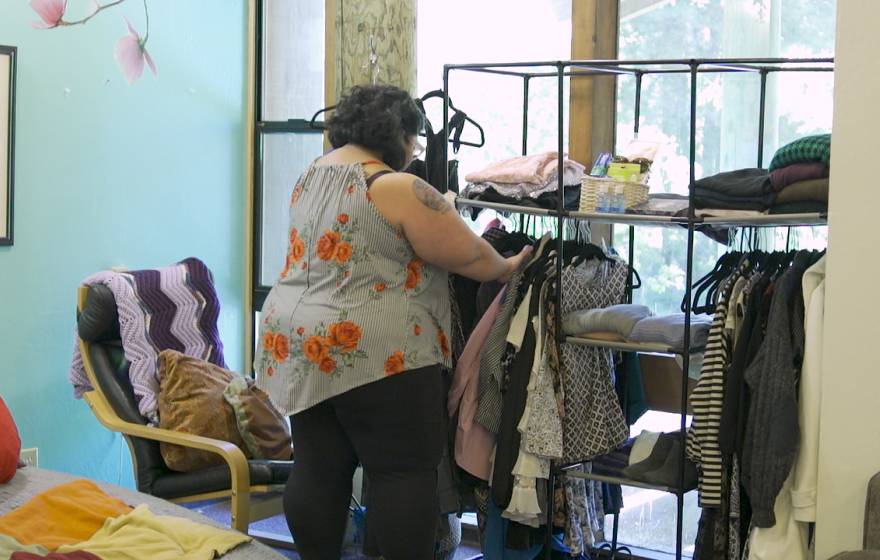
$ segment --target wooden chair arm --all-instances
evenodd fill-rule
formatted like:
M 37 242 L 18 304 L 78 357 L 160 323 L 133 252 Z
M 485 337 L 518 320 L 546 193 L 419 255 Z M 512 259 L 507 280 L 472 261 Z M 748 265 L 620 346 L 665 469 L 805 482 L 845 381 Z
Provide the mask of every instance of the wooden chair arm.
M 83 397 L 92 409 L 101 424 L 111 430 L 132 436 L 168 443 L 215 453 L 221 455 L 233 471 L 244 471 L 246 479 L 249 479 L 248 462 L 243 452 L 238 446 L 226 441 L 150 426 L 127 422 L 118 417 L 105 400 L 101 398 L 93 390 L 84 393 Z
M 112 431 L 131 436 L 193 448 L 218 454 L 224 459 L 230 469 L 232 504 L 232 526 L 246 534 L 249 522 L 250 480 L 249 464 L 244 454 L 240 448 L 229 442 L 125 421 L 118 417 L 102 395 L 93 389 L 82 395 L 101 424 Z
M 241 449 L 229 442 L 125 421 L 116 414 L 103 393 L 99 390 L 87 342 L 77 339 L 86 374 L 93 389 L 82 395 L 101 424 L 110 430 L 131 436 L 188 447 L 218 454 L 224 459 L 230 469 L 232 508 L 232 527 L 247 534 L 250 515 L 250 475 L 248 462 Z M 77 292 L 77 309 L 81 311 L 85 306 L 88 290 L 88 286 L 80 286 Z

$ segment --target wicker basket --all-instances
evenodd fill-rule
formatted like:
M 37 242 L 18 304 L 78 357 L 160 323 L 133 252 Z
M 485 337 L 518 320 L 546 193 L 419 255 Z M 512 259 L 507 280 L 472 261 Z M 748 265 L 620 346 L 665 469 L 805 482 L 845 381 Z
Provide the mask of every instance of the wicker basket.
M 585 212 L 592 213 L 597 211 L 598 201 L 598 195 L 600 186 L 606 185 L 611 189 L 618 185 L 624 185 L 624 190 L 625 208 L 628 209 L 648 201 L 649 186 L 641 183 L 618 181 L 606 178 L 600 178 L 589 176 L 585 176 L 582 180 L 579 208 L 579 212 Z

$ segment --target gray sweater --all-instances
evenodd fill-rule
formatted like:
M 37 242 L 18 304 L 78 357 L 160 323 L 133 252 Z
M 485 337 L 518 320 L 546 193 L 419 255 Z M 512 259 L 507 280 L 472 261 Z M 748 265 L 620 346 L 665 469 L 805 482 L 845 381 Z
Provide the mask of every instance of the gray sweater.
M 799 445 L 797 386 L 804 351 L 804 311 L 802 287 L 802 277 L 811 260 L 810 252 L 802 251 L 795 256 L 793 264 L 776 282 L 766 329 L 766 336 L 755 358 L 745 371 L 745 380 L 751 395 L 743 447 L 742 482 L 746 489 L 753 509 L 752 522 L 758 527 L 766 528 L 775 526 L 774 502 L 794 463 Z

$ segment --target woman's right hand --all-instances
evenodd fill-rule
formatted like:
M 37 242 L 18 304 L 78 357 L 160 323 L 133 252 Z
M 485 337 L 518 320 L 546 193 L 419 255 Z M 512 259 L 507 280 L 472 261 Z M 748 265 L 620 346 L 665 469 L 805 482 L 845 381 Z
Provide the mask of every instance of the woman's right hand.
M 520 269 L 524 261 L 528 260 L 532 253 L 532 246 L 526 246 L 516 255 L 505 259 L 507 270 L 498 280 L 500 282 L 507 283 L 515 272 Z

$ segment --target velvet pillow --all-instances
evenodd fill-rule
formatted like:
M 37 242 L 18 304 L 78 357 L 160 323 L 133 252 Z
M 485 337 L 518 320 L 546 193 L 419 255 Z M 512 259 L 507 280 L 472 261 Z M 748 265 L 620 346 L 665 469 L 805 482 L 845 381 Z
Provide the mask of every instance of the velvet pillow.
M 267 394 L 255 386 L 252 380 L 238 377 L 227 386 L 224 396 L 235 412 L 240 433 L 252 457 L 256 459 L 290 460 L 292 451 L 291 435 L 287 419 L 274 407 Z
M 6 483 L 12 479 L 16 472 L 20 454 L 21 446 L 19 434 L 13 418 L 4 401 L 0 397 L 0 483 Z
M 159 374 L 160 382 L 159 405 L 159 427 L 166 429 L 226 441 L 234 444 L 251 457 L 240 435 L 234 411 L 224 399 L 224 391 L 229 383 L 240 376 L 235 373 L 200 359 L 194 358 L 173 350 L 163 350 L 159 356 Z M 186 472 L 225 463 L 221 455 L 176 445 L 160 443 L 160 451 L 168 467 L 173 470 Z

